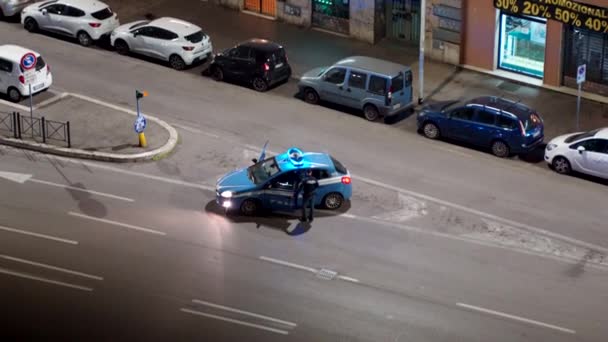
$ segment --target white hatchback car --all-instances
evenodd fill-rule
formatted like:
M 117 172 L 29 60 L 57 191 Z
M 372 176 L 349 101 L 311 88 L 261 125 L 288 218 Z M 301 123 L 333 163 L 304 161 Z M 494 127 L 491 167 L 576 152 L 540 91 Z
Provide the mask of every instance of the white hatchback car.
M 24 72 L 21 66 L 21 60 L 26 53 L 33 53 L 37 58 L 34 74 L 34 76 L 31 82 L 32 93 L 37 93 L 47 89 L 51 86 L 53 80 L 49 65 L 45 62 L 43 58 L 39 53 L 23 47 L 15 45 L 0 45 L 0 93 L 7 94 L 9 100 L 13 102 L 19 102 L 23 96 L 29 96 L 30 92 L 30 88 L 26 82 Z
M 608 179 L 608 127 L 593 130 L 588 132 L 581 132 L 559 136 L 551 140 L 546 147 L 545 152 L 545 161 L 553 167 L 556 172 L 563 174 L 567 174 L 574 170 L 575 171 L 598 177 Z
M 204 33 L 200 27 L 185 21 L 169 17 L 164 17 L 149 21 L 138 21 L 120 26 L 111 34 L 111 45 L 121 54 L 127 54 L 133 52 L 169 62 L 170 66 L 177 70 L 182 70 L 187 66 L 211 57 L 213 48 L 209 36 Z
M 33 32 L 40 30 L 52 32 L 76 38 L 81 45 L 87 46 L 109 34 L 120 25 L 117 15 L 105 4 L 96 0 L 50 0 L 32 4 L 23 9 L 21 13 L 21 22 L 26 30 Z

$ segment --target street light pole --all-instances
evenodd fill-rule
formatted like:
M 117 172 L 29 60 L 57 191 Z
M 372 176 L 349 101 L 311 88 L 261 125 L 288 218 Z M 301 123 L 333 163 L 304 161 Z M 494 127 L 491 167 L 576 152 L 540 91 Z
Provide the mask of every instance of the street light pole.
M 419 62 L 419 76 L 418 74 L 419 82 L 419 93 L 418 104 L 422 104 L 424 97 L 424 70 L 425 48 L 425 32 L 426 10 L 426 0 L 420 0 L 420 31 Z

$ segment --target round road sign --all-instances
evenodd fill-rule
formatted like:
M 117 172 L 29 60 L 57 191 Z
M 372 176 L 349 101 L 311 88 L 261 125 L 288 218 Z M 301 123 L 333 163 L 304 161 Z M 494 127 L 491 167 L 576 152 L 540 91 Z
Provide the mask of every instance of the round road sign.
M 25 53 L 21 59 L 21 63 L 20 63 L 24 70 L 28 70 L 32 69 L 36 66 L 37 62 L 37 58 L 34 53 L 31 52 Z

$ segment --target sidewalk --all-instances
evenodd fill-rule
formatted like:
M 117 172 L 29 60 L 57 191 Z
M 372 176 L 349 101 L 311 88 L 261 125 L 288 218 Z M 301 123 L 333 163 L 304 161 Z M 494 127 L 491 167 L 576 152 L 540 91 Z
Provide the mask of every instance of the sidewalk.
M 367 55 L 397 62 L 410 66 L 414 72 L 414 86 L 416 99 L 418 95 L 418 52 L 417 47 L 398 46 L 393 43 L 385 41 L 373 46 L 359 41 L 246 14 L 214 5 L 211 1 L 189 0 L 178 1 L 164 0 L 147 1 L 141 0 L 106 0 L 118 14 L 122 23 L 143 18 L 148 14 L 156 16 L 171 16 L 190 21 L 199 25 L 211 36 L 215 52 L 221 51 L 251 37 L 265 38 L 279 42 L 285 46 L 296 77 L 314 67 L 331 64 L 339 59 L 353 55 Z M 559 134 L 574 131 L 576 126 L 576 97 L 571 95 L 523 84 L 478 72 L 467 70 L 454 66 L 427 60 L 424 72 L 425 76 L 424 97 L 426 101 L 460 98 L 469 98 L 481 95 L 496 95 L 518 100 L 538 110 L 545 120 L 545 132 L 547 140 Z M 583 99 L 581 105 L 580 128 L 585 130 L 608 125 L 608 105 Z M 414 116 L 405 119 L 407 126 L 413 125 Z
M 32 129 L 28 127 L 30 120 L 29 101 L 25 100 L 18 104 L 0 101 L 0 143 L 13 146 L 64 156 L 115 162 L 127 162 L 157 159 L 171 152 L 177 143 L 177 131 L 161 120 L 146 115 L 147 125 L 145 132 L 148 144 L 146 148 L 139 147 L 138 135 L 134 131 L 135 112 L 77 94 L 54 94 L 49 92 L 34 96 L 34 118 L 43 118 L 51 125 L 46 126 L 46 143 L 43 143 L 41 124 L 36 123 L 32 137 Z M 21 139 L 15 138 L 10 121 L 12 112 L 19 112 L 22 117 L 21 132 Z M 68 147 L 67 131 L 63 124 L 69 121 L 71 147 Z

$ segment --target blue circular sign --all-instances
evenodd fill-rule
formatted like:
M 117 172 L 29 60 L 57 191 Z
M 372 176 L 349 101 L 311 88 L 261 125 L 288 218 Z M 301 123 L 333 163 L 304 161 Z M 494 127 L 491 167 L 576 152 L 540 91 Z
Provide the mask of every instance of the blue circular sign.
M 134 124 L 134 129 L 136 133 L 141 133 L 145 130 L 146 126 L 146 120 L 144 116 L 140 115 L 138 115 L 136 120 Z
M 35 67 L 35 66 L 37 62 L 37 58 L 34 53 L 28 52 L 21 59 L 21 65 L 25 70 L 29 70 Z

